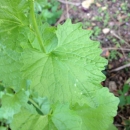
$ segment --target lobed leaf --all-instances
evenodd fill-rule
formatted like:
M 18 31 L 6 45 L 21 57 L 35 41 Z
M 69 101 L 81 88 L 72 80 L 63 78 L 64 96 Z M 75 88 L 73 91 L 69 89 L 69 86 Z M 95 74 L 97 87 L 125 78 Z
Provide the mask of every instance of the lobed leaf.
M 23 25 L 28 22 L 26 21 L 28 20 L 25 15 L 24 13 L 28 6 L 28 2 L 24 0 L 15 0 L 17 1 L 11 0 L 3 0 L 5 1 L 1 1 L 0 8 L 0 22 L 1 28 L 0 33 L 9 31 L 13 30 L 13 29 Z
M 11 124 L 11 129 L 14 130 L 28 130 L 28 129 L 32 130 L 36 130 L 36 129 L 40 130 L 44 130 L 44 129 L 48 123 L 48 116 L 46 116 L 38 115 L 37 113 L 33 113 L 25 109 L 22 109 L 21 112 L 16 115 L 15 116 L 13 122 Z
M 22 91 L 20 91 L 14 94 L 8 94 L 8 93 L 2 96 L 2 101 L 1 99 L 2 107 L 0 107 L 0 120 L 8 120 L 8 124 L 9 123 L 12 121 L 14 114 L 18 113 L 19 111 L 20 113 L 21 106 L 26 104 L 28 100 L 28 96 L 29 96 L 26 92 Z
M 23 69 L 23 74 L 24 78 L 31 79 L 32 81 L 31 89 L 36 90 L 41 96 L 45 96 L 51 99 L 52 101 L 57 102 L 57 101 L 64 102 L 78 103 L 82 104 L 87 102 L 91 102 L 90 105 L 94 105 L 95 103 L 92 96 L 95 91 L 101 88 L 100 82 L 104 80 L 105 76 L 102 74 L 101 70 L 103 70 L 107 62 L 104 58 L 100 57 L 101 50 L 98 47 L 100 43 L 90 40 L 90 35 L 91 35 L 90 31 L 83 30 L 80 24 L 71 24 L 69 19 L 63 26 L 59 25 L 57 30 L 46 27 L 48 26 L 43 26 L 42 30 L 43 34 L 43 40 L 45 44 L 46 54 L 40 50 L 30 48 L 30 49 L 25 50 L 22 59 L 24 63 Z
M 27 38 L 30 29 L 29 28 L 28 9 L 28 1 L 22 0 L 15 0 L 17 1 L 11 0 L 3 0 L 5 1 L 1 1 L 0 8 L 0 28 L 1 26 L 0 33 L 0 44 L 4 45 L 7 48 L 19 51 L 22 51 L 21 44 L 26 43 L 27 45 L 28 40 L 28 36 Z
M 80 117 L 81 117 L 83 122 L 82 126 L 82 130 L 87 130 L 85 129 L 92 130 L 107 130 L 109 126 L 113 123 L 113 118 L 116 114 L 117 110 L 117 106 L 119 102 L 119 99 L 115 97 L 114 96 L 112 93 L 111 94 L 107 88 L 102 88 L 99 90 L 94 94 L 97 105 L 97 106 L 93 108 L 87 105 L 80 106 L 76 104 L 74 108 L 73 106 L 73 110 L 75 110 Z

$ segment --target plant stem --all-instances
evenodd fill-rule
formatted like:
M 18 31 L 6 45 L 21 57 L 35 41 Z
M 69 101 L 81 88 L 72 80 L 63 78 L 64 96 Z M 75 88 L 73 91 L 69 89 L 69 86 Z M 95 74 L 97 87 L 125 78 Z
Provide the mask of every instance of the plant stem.
M 40 112 L 44 115 L 43 113 L 37 104 L 30 98 L 29 99 L 29 100 Z
M 35 16 L 34 9 L 34 0 L 29 0 L 30 2 L 30 14 L 32 21 L 35 32 L 36 30 L 36 35 L 39 42 L 39 44 L 43 52 L 46 53 L 45 49 L 44 48 L 43 43 L 40 32 L 39 31 L 38 27 Z

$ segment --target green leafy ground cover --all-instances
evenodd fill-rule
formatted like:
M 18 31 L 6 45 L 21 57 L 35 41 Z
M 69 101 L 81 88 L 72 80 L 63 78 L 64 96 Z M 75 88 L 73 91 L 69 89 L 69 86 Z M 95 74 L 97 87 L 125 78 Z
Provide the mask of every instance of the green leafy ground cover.
M 1 129 L 21 130 L 25 130 L 29 129 L 34 130 L 38 129 L 43 130 L 95 130 L 117 129 L 112 125 L 113 121 L 113 117 L 116 115 L 117 107 L 119 100 L 106 88 L 102 87 L 101 83 L 105 78 L 104 74 L 101 72 L 107 64 L 106 60 L 100 56 L 101 52 L 99 48 L 99 42 L 90 40 L 91 31 L 83 30 L 81 23 L 72 24 L 69 18 L 64 24 L 53 27 L 48 24 L 43 22 L 39 16 L 35 7 L 40 1 L 27 0 L 29 1 L 21 0 L 14 1 L 12 0 L 6 0 L 1 2 L 0 11 L 0 23 L 1 27 L 0 34 L 0 78 L 1 82 L 0 87 L 0 113 Z

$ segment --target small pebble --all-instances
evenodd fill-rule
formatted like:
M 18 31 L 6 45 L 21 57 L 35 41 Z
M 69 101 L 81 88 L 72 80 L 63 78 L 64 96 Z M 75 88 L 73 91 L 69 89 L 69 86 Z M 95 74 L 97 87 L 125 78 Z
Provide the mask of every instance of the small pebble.
M 106 10 L 107 8 L 105 5 L 103 8 L 102 6 L 102 10 Z
M 85 9 L 89 9 L 89 7 L 90 7 L 93 2 L 94 4 L 94 0 L 86 0 L 82 2 L 82 7 Z
M 110 30 L 109 28 L 105 28 L 101 31 L 105 34 L 107 34 L 111 31 Z

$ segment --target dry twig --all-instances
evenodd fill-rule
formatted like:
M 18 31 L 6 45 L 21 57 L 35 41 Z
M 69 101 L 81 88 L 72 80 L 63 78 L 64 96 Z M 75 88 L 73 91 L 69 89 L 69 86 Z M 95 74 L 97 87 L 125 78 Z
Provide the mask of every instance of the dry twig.
M 108 48 L 101 48 L 104 50 L 121 50 L 126 51 L 130 51 L 130 49 L 126 48 L 118 48 L 110 47 Z
M 65 13 L 64 11 L 59 19 L 55 24 L 56 27 L 59 23 L 60 25 L 60 22 L 64 21 L 66 19 L 64 15 L 65 15 L 66 11 Z
M 121 40 L 124 40 L 119 36 L 113 31 L 111 31 L 111 34 L 117 38 Z M 127 58 L 124 52 L 122 47 L 120 47 L 123 55 L 126 60 Z M 128 44 L 125 40 L 124 42 L 129 46 L 130 46 L 129 43 Z
M 67 2 L 69 1 L 66 0 L 66 17 L 69 18 L 69 10 L 68 3 Z
M 65 4 L 69 4 L 71 5 L 78 6 L 82 4 L 80 3 L 76 3 L 68 1 L 61 0 L 57 0 L 60 2 Z
M 124 41 L 124 39 L 123 39 L 119 36 L 113 31 L 111 31 L 111 34 L 120 40 L 122 40 L 130 47 L 130 44 L 128 42 Z
M 124 65 L 112 70 L 109 72 L 113 72 L 121 70 L 125 68 L 130 67 L 130 63 L 129 63 L 125 65 Z

